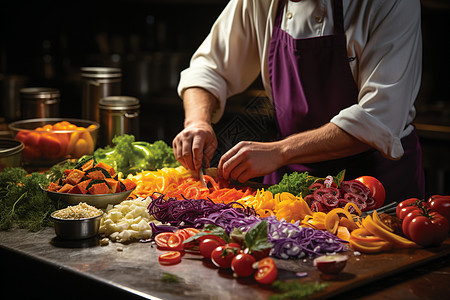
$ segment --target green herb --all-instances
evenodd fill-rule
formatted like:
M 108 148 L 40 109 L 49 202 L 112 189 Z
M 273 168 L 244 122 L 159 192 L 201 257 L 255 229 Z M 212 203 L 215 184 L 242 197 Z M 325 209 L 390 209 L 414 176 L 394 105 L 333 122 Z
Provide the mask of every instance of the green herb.
M 300 196 L 304 197 L 312 193 L 308 188 L 314 183 L 318 182 L 323 182 L 325 178 L 310 176 L 308 172 L 298 173 L 299 172 L 294 172 L 290 174 L 284 174 L 282 180 L 277 184 L 270 186 L 267 190 L 275 194 L 279 193 L 286 192 L 290 193 L 296 196 Z M 343 170 L 333 177 L 333 180 L 336 184 L 339 187 L 344 178 L 345 174 L 345 170 Z
M 263 220 L 256 225 L 251 228 L 245 235 L 244 243 L 246 247 L 250 250 L 250 253 L 257 251 L 263 251 L 274 246 L 268 242 L 268 236 L 267 229 L 268 225 L 266 220 Z
M 271 295 L 268 300 L 275 300 L 296 299 L 300 299 L 304 298 L 324 289 L 328 286 L 328 283 L 320 283 L 316 282 L 312 283 L 301 283 L 295 280 L 293 281 L 284 281 L 276 280 L 272 285 L 273 288 L 279 292 L 279 294 Z
M 305 196 L 309 194 L 309 186 L 314 183 L 321 178 L 314 177 L 309 175 L 308 172 L 298 173 L 299 172 L 294 172 L 290 174 L 284 174 L 282 180 L 277 184 L 271 186 L 267 189 L 274 194 L 285 192 L 288 192 L 296 196 Z
M 336 187 L 340 187 L 340 185 L 342 182 L 344 178 L 346 170 L 344 169 L 335 176 L 333 178 L 334 183 L 338 186 Z
M 28 174 L 23 168 L 6 168 L 0 174 L 0 230 L 6 230 L 16 226 L 27 229 L 31 231 L 37 231 L 52 224 L 50 217 L 50 213 L 60 208 L 61 205 L 53 203 L 46 193 L 41 189 L 40 185 L 47 186 L 49 180 L 45 174 L 37 173 Z
M 129 174 L 134 174 L 143 170 L 154 170 L 166 167 L 176 167 L 180 165 L 173 153 L 173 149 L 167 145 L 164 141 L 156 141 L 152 144 L 147 142 L 135 141 L 135 137 L 132 135 L 125 135 L 121 136 L 117 136 L 113 138 L 114 147 L 108 146 L 104 148 L 98 148 L 94 153 L 95 160 L 99 162 L 100 161 L 113 166 L 116 172 L 121 172 L 125 177 Z
M 65 170 L 68 169 L 74 169 L 77 163 L 77 160 L 73 159 L 68 159 L 51 167 L 47 173 L 46 173 L 48 176 L 49 182 L 55 182 L 64 177 L 65 175 Z
M 167 273 L 163 272 L 161 277 L 161 281 L 167 283 L 177 283 L 181 280 L 180 279 L 177 275 L 169 273 Z

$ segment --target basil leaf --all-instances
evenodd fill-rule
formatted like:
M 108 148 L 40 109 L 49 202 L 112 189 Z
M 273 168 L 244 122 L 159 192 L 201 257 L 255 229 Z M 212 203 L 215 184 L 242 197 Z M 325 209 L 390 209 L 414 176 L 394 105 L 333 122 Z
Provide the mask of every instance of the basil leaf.
M 262 251 L 268 248 L 272 248 L 272 244 L 267 241 L 268 239 L 268 226 L 267 221 L 263 220 L 256 225 L 254 226 L 246 233 L 244 242 L 246 247 L 249 248 L 250 252 L 258 251 Z

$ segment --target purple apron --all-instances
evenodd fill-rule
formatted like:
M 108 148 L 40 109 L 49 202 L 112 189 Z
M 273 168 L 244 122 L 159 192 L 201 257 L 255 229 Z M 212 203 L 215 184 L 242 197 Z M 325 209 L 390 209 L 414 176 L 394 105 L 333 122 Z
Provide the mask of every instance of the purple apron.
M 280 0 L 277 12 L 269 48 L 268 68 L 273 92 L 273 97 L 280 137 L 284 138 L 292 134 L 319 127 L 327 123 L 341 110 L 357 103 L 358 95 L 358 89 L 353 78 L 346 49 L 346 38 L 344 28 L 342 0 L 334 0 L 333 16 L 334 20 L 334 31 L 333 35 L 302 39 L 295 39 L 281 29 L 283 10 L 286 0 Z M 402 158 L 394 161 L 383 157 L 378 150 L 372 149 L 362 153 L 344 158 L 302 165 L 298 164 L 285 166 L 264 178 L 264 184 L 277 184 L 285 173 L 300 172 L 308 171 L 312 176 L 323 177 L 338 174 L 341 170 L 346 169 L 345 179 L 349 180 L 365 175 L 373 176 L 380 180 L 386 189 L 386 204 L 394 201 L 398 202 L 410 197 L 416 197 L 423 198 L 425 193 L 424 176 L 422 166 L 422 154 L 416 131 L 401 140 L 405 152 Z

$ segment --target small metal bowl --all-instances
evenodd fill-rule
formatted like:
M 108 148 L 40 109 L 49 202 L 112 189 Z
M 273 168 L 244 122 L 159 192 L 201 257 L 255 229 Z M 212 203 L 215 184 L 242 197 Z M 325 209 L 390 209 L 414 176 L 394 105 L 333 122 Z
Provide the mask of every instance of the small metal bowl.
M 0 172 L 5 168 L 10 167 L 20 167 L 21 165 L 22 152 L 24 148 L 24 146 L 22 142 L 13 139 L 5 138 L 0 138 Z
M 118 204 L 123 201 L 127 199 L 134 189 L 118 193 L 110 194 L 100 194 L 96 195 L 86 194 L 78 194 L 62 193 L 54 192 L 46 190 L 42 185 L 41 189 L 45 191 L 50 198 L 51 199 L 56 202 L 60 200 L 69 205 L 76 205 L 83 202 L 100 209 L 107 208 L 109 204 L 114 205 Z
M 52 221 L 53 219 L 55 232 L 58 237 L 65 239 L 77 239 L 75 240 L 83 239 L 87 239 L 96 236 L 98 233 L 99 228 L 101 219 L 103 214 L 94 217 L 81 219 L 64 219 L 53 217 L 56 212 L 52 212 L 51 217 Z

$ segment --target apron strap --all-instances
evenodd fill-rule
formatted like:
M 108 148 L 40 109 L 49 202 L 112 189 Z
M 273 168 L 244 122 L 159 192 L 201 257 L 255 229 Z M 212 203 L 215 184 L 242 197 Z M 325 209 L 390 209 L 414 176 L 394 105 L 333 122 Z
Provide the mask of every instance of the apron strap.
M 333 9 L 334 29 L 334 34 L 345 34 L 344 27 L 344 22 L 343 5 L 342 0 L 334 0 L 333 2 L 334 6 Z
M 276 16 L 273 28 L 281 28 L 281 24 L 283 16 L 283 14 L 282 9 L 284 8 L 286 0 L 279 0 L 277 10 Z

